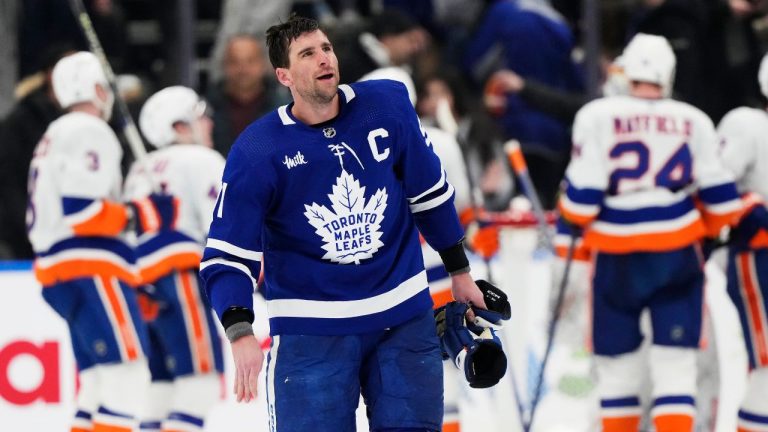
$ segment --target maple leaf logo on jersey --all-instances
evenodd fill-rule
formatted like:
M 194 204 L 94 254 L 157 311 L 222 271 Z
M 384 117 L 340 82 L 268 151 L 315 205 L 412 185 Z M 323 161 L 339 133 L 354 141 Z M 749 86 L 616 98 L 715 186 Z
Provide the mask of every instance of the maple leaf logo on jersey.
M 369 258 L 384 244 L 380 239 L 382 235 L 380 229 L 387 203 L 388 196 L 385 189 L 378 189 L 366 203 L 365 190 L 352 175 L 343 170 L 332 189 L 332 193 L 328 195 L 332 209 L 325 207 L 314 202 L 310 205 L 305 205 L 305 215 L 315 231 L 325 243 L 323 248 L 326 252 L 323 258 L 337 263 L 344 264 L 354 263 L 359 264 L 361 260 Z

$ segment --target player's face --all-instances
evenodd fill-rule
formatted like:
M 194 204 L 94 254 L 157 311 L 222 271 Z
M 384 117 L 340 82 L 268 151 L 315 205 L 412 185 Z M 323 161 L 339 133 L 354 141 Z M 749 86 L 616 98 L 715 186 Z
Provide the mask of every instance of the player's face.
M 335 97 L 339 82 L 338 61 L 332 46 L 327 37 L 322 31 L 318 30 L 300 36 L 289 45 L 289 58 L 288 77 L 291 81 L 289 85 L 294 91 L 294 97 L 298 96 L 307 101 L 313 103 L 327 104 Z

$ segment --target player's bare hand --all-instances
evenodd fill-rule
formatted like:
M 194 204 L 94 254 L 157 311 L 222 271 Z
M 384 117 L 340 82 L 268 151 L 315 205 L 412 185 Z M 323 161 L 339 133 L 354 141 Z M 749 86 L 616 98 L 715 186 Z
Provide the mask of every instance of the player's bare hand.
M 452 285 L 452 293 L 455 300 L 459 302 L 468 303 L 483 309 L 487 309 L 482 292 L 468 272 L 463 274 L 457 275 L 451 277 Z M 470 321 L 474 321 L 475 315 L 469 308 L 467 315 L 467 319 Z
M 257 397 L 257 391 L 258 379 L 264 360 L 264 355 L 260 346 L 256 338 L 252 335 L 248 335 L 240 338 L 231 343 L 231 347 L 235 366 L 235 372 L 234 391 L 237 402 L 249 402 Z

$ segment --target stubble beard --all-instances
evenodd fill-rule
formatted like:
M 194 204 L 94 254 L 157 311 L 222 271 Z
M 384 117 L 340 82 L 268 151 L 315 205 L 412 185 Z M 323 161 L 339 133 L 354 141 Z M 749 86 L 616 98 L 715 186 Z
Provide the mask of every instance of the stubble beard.
M 316 105 L 326 105 L 332 102 L 337 93 L 338 87 L 338 81 L 330 88 L 324 88 L 316 85 L 305 91 L 300 91 L 301 96 L 311 104 Z

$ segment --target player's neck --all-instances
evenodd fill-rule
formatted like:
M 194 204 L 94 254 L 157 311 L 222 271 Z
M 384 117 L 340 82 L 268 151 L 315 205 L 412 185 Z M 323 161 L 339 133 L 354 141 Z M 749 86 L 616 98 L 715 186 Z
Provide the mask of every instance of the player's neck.
M 79 103 L 73 105 L 68 108 L 68 112 L 79 112 L 88 114 L 92 115 L 96 117 L 101 117 L 101 111 L 95 104 L 87 102 Z
M 642 82 L 633 82 L 631 86 L 630 94 L 634 97 L 646 99 L 661 99 L 665 96 L 662 89 L 659 85 L 650 83 Z
M 338 92 L 328 103 L 314 103 L 300 98 L 296 98 L 293 106 L 291 112 L 295 118 L 308 125 L 312 125 L 322 123 L 332 119 L 338 115 L 340 108 Z

